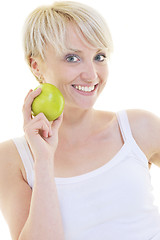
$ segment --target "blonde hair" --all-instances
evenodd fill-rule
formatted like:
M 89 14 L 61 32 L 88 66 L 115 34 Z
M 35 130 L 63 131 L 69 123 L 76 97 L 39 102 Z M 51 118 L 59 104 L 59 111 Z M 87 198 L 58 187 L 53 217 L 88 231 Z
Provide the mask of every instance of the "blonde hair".
M 59 53 L 66 49 L 66 43 L 65 39 L 66 35 L 66 26 L 68 22 L 74 23 L 83 34 L 90 44 L 96 47 L 107 48 L 109 57 L 113 49 L 113 45 L 111 35 L 107 25 L 105 21 L 101 15 L 95 10 L 88 6 L 84 4 L 72 1 L 59 1 L 47 6 L 42 6 L 36 9 L 30 14 L 26 20 L 23 31 L 23 41 L 25 56 L 26 60 L 30 67 L 30 57 L 40 57 L 44 60 L 45 46 L 48 41 L 54 48 Z

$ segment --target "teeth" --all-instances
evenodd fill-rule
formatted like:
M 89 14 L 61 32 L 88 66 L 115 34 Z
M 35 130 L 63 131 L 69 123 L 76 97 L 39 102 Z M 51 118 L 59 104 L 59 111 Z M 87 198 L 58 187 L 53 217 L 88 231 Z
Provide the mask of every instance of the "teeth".
M 73 85 L 73 87 L 81 91 L 88 92 L 90 92 L 94 90 L 95 86 L 95 85 L 91 87 L 84 86 L 86 87 L 83 86 Z

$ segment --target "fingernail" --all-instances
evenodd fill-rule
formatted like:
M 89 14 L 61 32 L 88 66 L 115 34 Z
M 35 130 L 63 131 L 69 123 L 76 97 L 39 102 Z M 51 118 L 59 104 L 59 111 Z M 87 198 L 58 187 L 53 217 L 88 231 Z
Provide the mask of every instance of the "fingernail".
M 41 88 L 38 88 L 33 91 L 36 93 L 36 94 L 41 92 Z
M 41 89 L 41 88 L 37 88 L 36 91 L 42 90 Z
M 52 130 L 50 130 L 49 133 L 49 137 L 53 136 L 52 135 Z

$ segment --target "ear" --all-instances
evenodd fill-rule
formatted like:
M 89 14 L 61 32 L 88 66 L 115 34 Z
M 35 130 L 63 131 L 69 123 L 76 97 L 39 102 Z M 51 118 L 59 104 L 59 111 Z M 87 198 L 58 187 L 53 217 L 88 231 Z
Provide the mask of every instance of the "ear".
M 39 66 L 38 65 L 38 61 L 34 58 L 31 57 L 30 60 L 30 66 L 34 75 L 39 79 L 41 75 L 40 72 Z

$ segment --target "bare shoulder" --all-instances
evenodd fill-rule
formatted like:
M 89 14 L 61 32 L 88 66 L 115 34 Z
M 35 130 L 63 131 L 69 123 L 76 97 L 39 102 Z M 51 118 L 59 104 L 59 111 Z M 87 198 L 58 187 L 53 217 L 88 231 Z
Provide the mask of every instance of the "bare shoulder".
M 6 176 L 8 174 L 11 169 L 13 172 L 13 169 L 19 172 L 19 173 L 26 181 L 26 175 L 23 164 L 22 163 L 21 159 L 14 143 L 12 140 L 10 140 L 0 143 L 0 167 L 1 171 L 4 170 Z
M 20 175 L 20 160 L 15 148 L 14 144 L 12 140 L 10 140 L 0 143 L 0 176 L 1 180 L 3 180 L 2 178 L 7 176 L 8 175 L 12 172 L 16 170 Z M 2 181 L 1 182 L 2 184 Z
M 159 165 L 160 159 L 159 157 L 158 163 L 156 160 L 155 162 L 155 155 L 157 159 L 158 154 L 159 156 L 160 150 L 160 118 L 155 114 L 151 112 L 145 110 L 129 109 L 131 110 L 127 110 L 127 113 L 131 128 L 133 136 L 138 144 L 144 152 L 148 158 L 150 162 L 157 164 L 155 165 Z
M 3 215 L 8 225 L 13 239 L 18 239 L 19 234 L 25 222 L 28 215 L 29 206 L 30 202 L 31 194 L 31 190 L 24 178 L 22 163 L 20 157 L 12 140 L 5 141 L 7 142 L 0 143 L 0 208 Z

